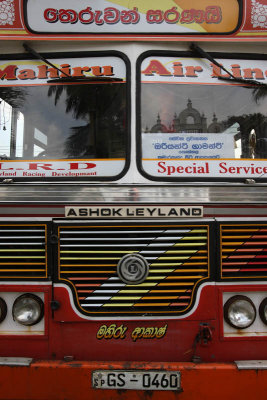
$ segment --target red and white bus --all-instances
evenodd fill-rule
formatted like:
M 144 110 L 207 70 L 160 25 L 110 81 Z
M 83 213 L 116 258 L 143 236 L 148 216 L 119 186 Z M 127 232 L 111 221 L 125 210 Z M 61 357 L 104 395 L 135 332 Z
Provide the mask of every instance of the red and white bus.
M 267 22 L 267 0 L 167 0 L 163 1 L 117 0 L 0 0 L 0 338 L 0 400 L 165 399 L 248 399 L 266 395 L 267 387 Z

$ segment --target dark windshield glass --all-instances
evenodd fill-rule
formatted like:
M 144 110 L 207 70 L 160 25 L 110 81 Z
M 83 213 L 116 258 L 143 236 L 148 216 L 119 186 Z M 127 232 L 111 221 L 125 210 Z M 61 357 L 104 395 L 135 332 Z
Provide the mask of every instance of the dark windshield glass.
M 1 133 L 0 154 L 2 158 L 9 158 L 32 159 L 36 158 L 49 159 L 76 158 L 110 158 L 125 157 L 125 120 L 126 116 L 125 109 L 125 85 L 117 83 L 91 84 L 79 84 L 19 87 L 15 88 L 0 88 Z
M 114 177 L 121 173 L 125 165 L 128 125 L 127 112 L 126 65 L 122 59 L 114 56 L 110 57 L 74 58 L 52 60 L 58 69 L 46 65 L 41 61 L 3 61 L 0 67 L 0 143 L 0 170 L 5 170 L 4 177 L 26 177 L 34 176 L 53 177 L 89 176 L 94 177 Z M 65 83 L 60 74 L 60 68 L 64 68 L 69 77 Z M 70 164 L 69 160 L 77 160 L 76 164 Z M 49 159 L 50 163 L 42 163 Z

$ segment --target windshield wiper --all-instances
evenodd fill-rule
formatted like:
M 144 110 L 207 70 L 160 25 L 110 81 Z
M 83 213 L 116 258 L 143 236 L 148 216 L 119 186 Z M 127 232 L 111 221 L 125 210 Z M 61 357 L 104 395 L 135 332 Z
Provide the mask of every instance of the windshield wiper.
M 118 82 L 120 82 L 124 80 L 120 78 L 109 77 L 101 76 L 87 76 L 73 77 L 69 76 L 67 77 L 57 78 L 48 80 L 47 83 L 54 83 L 63 82 L 67 83 L 80 82 L 87 82 L 96 83 L 105 82 L 109 83 Z
M 23 43 L 23 46 L 26 51 L 38 59 L 42 60 L 44 62 L 48 65 L 55 69 L 64 75 L 69 78 L 69 75 L 59 68 L 49 61 L 39 53 L 37 52 L 25 43 Z
M 100 76 L 85 76 L 73 77 L 69 75 L 52 63 L 39 53 L 37 52 L 25 43 L 24 42 L 23 46 L 26 51 L 38 59 L 42 60 L 44 62 L 48 65 L 55 69 L 65 76 L 47 80 L 47 83 L 53 83 L 64 82 L 68 83 L 77 82 L 89 82 L 93 83 L 106 82 L 108 83 L 119 82 L 123 81 L 123 79 L 119 78 Z
M 191 51 L 195 52 L 196 53 L 202 57 L 207 59 L 217 66 L 229 75 L 230 77 L 217 76 L 218 79 L 223 80 L 230 81 L 234 81 L 240 83 L 250 84 L 258 86 L 267 87 L 267 84 L 265 83 L 258 82 L 257 80 L 251 79 L 237 78 L 221 64 L 218 63 L 212 56 L 197 45 L 193 42 L 190 47 Z

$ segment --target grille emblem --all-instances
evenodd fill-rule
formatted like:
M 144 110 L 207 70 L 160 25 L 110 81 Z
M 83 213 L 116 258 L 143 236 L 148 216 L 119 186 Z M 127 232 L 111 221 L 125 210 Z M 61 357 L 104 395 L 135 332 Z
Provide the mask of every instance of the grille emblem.
M 119 277 L 124 283 L 131 284 L 139 284 L 145 281 L 145 280 L 148 275 L 149 271 L 149 266 L 145 258 L 138 254 L 127 254 L 121 258 L 117 266 L 117 273 Z

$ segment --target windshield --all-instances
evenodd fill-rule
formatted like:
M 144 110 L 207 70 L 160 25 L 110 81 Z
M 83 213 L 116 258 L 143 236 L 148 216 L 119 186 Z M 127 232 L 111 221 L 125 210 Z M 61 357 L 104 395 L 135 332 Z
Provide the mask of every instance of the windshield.
M 57 70 L 47 66 L 41 61 L 3 61 L 0 70 L 2 77 L 0 89 L 0 150 L 1 168 L 0 177 L 4 170 L 4 177 L 70 177 L 74 176 L 87 177 L 114 177 L 121 173 L 125 165 L 127 136 L 126 85 L 126 67 L 122 59 L 115 57 L 94 57 L 88 58 L 57 59 L 53 61 L 58 68 L 62 68 L 70 77 L 66 83 Z
M 214 178 L 240 179 L 245 178 L 266 178 L 267 174 L 267 100 L 267 86 L 260 86 L 232 81 L 225 81 L 219 78 L 227 77 L 227 73 L 207 60 L 182 57 L 150 57 L 143 60 L 141 68 L 141 138 L 142 170 L 147 174 L 154 177 L 169 178 L 207 179 Z M 219 63 L 225 66 L 235 77 L 247 79 L 255 79 L 259 82 L 267 81 L 266 73 L 267 62 L 263 60 L 238 60 L 220 59 Z

